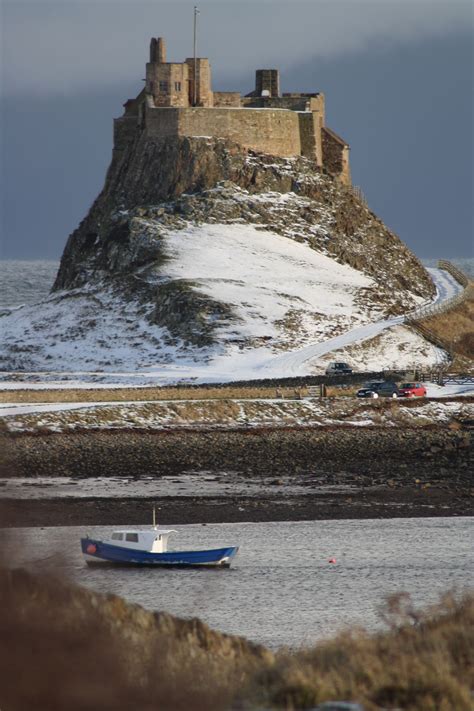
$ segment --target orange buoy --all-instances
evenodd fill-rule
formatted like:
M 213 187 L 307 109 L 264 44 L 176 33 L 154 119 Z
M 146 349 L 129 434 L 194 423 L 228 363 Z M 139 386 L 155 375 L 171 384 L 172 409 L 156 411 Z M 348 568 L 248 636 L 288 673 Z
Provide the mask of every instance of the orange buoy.
M 89 554 L 95 554 L 97 550 L 97 546 L 96 545 L 91 543 L 91 544 L 88 545 L 86 551 Z

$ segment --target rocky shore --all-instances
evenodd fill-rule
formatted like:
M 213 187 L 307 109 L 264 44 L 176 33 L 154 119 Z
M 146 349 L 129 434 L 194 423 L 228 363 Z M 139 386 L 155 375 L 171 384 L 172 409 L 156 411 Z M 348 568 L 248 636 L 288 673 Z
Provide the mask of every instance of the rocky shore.
M 369 518 L 407 516 L 470 515 L 474 513 L 474 491 L 472 483 L 472 448 L 469 430 L 445 427 L 392 429 L 377 427 L 297 427 L 285 429 L 137 431 L 118 430 L 41 434 L 11 433 L 0 436 L 3 477 L 67 477 L 80 480 L 90 477 L 128 477 L 131 481 L 146 477 L 178 476 L 187 472 L 226 474 L 218 491 L 168 495 L 165 481 L 159 501 L 167 523 L 286 520 L 310 520 L 330 518 Z M 3 494 L 0 504 L 3 525 L 110 525 L 125 521 L 138 524 L 148 522 L 152 500 L 148 496 L 135 497 L 131 486 L 130 494 L 113 498 L 90 496 L 17 500 Z M 274 477 L 271 488 L 262 484 L 258 492 L 232 491 L 232 476 L 254 481 L 256 477 Z
M 388 477 L 411 470 L 415 477 L 419 474 L 449 481 L 454 478 L 468 481 L 472 452 L 469 429 L 435 427 L 394 429 L 374 426 L 356 427 L 310 427 L 229 429 L 225 430 L 185 429 L 146 431 L 121 429 L 59 433 L 8 433 L 0 436 L 4 476 L 36 477 L 41 476 L 57 476 L 94 477 L 174 474 L 192 470 L 227 470 L 244 473 L 271 474 L 317 472 L 336 474 L 342 470 L 364 475 Z

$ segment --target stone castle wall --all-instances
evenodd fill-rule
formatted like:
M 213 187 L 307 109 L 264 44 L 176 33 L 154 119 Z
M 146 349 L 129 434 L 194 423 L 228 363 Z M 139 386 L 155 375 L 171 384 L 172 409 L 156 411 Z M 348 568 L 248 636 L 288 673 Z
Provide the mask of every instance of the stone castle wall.
M 148 63 L 146 66 L 146 89 L 148 94 L 153 96 L 155 105 L 160 106 L 184 107 L 189 105 L 188 93 L 189 89 L 189 72 L 187 64 L 171 63 Z
M 317 165 L 321 167 L 323 163 L 321 136 L 321 128 L 319 118 L 317 114 L 310 112 L 300 112 L 296 113 L 299 123 L 299 129 L 301 149 L 301 155 L 307 157 L 316 161 Z
M 301 155 L 312 160 L 345 183 L 350 185 L 349 147 L 339 136 L 322 124 L 322 119 L 318 111 L 291 111 L 283 109 L 247 109 L 233 107 L 231 102 L 235 101 L 237 94 L 224 92 L 223 100 L 229 99 L 230 106 L 179 108 L 161 108 L 148 104 L 144 106 L 145 114 L 143 118 L 132 104 L 126 109 L 126 114 L 114 122 L 114 148 L 122 151 L 132 139 L 140 126 L 153 138 L 180 136 L 210 136 L 227 138 L 247 148 L 261 152 L 282 157 Z
M 213 91 L 213 103 L 214 107 L 233 107 L 237 108 L 241 106 L 241 96 L 239 92 L 221 92 Z
M 196 64 L 193 58 L 187 58 L 185 63 L 188 67 L 189 77 L 189 105 L 193 105 L 194 99 L 194 66 L 196 66 L 196 106 L 213 107 L 213 93 L 211 89 L 211 68 L 208 58 L 196 58 Z
M 325 122 L 325 98 L 323 93 L 317 94 L 284 94 L 278 97 L 247 96 L 241 97 L 241 106 L 248 108 L 274 108 L 285 109 L 295 111 L 318 111 L 322 120 L 322 126 Z
M 330 129 L 326 127 L 322 127 L 321 133 L 322 143 L 322 157 L 324 167 L 331 173 L 339 176 L 341 182 L 350 185 L 351 183 L 349 159 L 349 148 L 341 138 Z
M 236 108 L 206 108 L 196 107 L 184 109 L 163 109 L 146 107 L 146 132 L 153 137 L 182 136 L 210 136 L 227 138 L 247 148 L 283 157 L 301 154 L 300 126 L 299 113 L 276 109 L 256 110 L 248 110 Z M 312 115 L 308 113 L 308 120 Z

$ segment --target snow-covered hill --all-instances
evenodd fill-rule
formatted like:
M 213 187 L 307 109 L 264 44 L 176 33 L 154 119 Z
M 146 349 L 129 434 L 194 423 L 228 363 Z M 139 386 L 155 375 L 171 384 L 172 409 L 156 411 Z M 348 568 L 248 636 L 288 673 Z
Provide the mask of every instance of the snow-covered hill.
M 202 348 L 196 348 L 172 336 L 168 329 L 152 324 L 146 318 L 154 307 L 153 302 L 148 308 L 132 298 L 127 301 L 102 284 L 54 294 L 39 305 L 24 307 L 2 319 L 3 344 L 1 354 L 8 369 L 47 370 L 53 365 L 56 370 L 94 370 L 100 368 L 133 370 L 176 361 L 191 362 L 196 359 L 203 362 L 235 352 L 258 350 L 258 359 L 269 358 L 279 350 L 297 348 L 347 330 L 368 320 L 367 310 L 356 304 L 360 290 L 371 285 L 372 279 L 313 250 L 307 245 L 249 225 L 196 225 L 170 232 L 161 238 L 166 260 L 163 266 L 141 278 L 154 285 L 164 287 L 168 284 L 204 298 L 203 303 L 224 304 L 223 313 L 205 313 L 202 319 L 219 320 L 215 332 L 216 343 Z
M 166 260 L 156 270 L 140 277 L 157 286 L 172 284 L 204 298 L 204 303 L 225 304 L 222 314 L 204 314 L 203 318 L 216 320 L 215 343 L 199 348 L 174 337 L 167 328 L 151 323 L 149 318 L 154 304 L 145 306 L 133 298 L 126 300 L 104 284 L 55 293 L 38 305 L 20 308 L 1 320 L 3 339 L 0 355 L 6 370 L 75 372 L 80 371 L 137 371 L 163 382 L 176 379 L 223 380 L 320 372 L 325 363 L 315 356 L 302 360 L 297 368 L 289 366 L 295 351 L 346 333 L 365 324 L 369 336 L 372 322 L 384 315 L 383 307 L 372 304 L 367 309 L 361 302 L 360 295 L 373 285 L 373 280 L 360 272 L 312 249 L 308 245 L 251 225 L 233 224 L 211 224 L 170 231 L 160 237 Z M 369 367 L 397 366 L 434 362 L 440 357 L 438 350 L 400 326 L 390 339 L 374 345 Z
M 105 373 L 140 373 L 141 383 L 150 378 L 163 382 L 185 379 L 214 380 L 261 377 L 319 371 L 325 366 L 319 359 L 328 349 L 293 361 L 290 353 L 314 346 L 371 323 L 402 316 L 433 297 L 435 287 L 419 261 L 350 189 L 319 171 L 313 162 L 302 158 L 282 159 L 259 155 L 218 139 L 171 140 L 134 146 L 129 155 L 115 156 L 103 190 L 86 218 L 68 240 L 53 294 L 38 305 L 24 307 L 1 317 L 0 369 L 4 371 L 43 371 L 65 373 L 99 373 L 91 378 L 103 378 Z M 410 340 L 410 349 L 385 349 L 384 356 L 401 367 L 436 362 L 442 356 L 422 339 L 401 330 L 398 336 Z M 179 182 L 171 182 L 170 175 L 179 175 Z

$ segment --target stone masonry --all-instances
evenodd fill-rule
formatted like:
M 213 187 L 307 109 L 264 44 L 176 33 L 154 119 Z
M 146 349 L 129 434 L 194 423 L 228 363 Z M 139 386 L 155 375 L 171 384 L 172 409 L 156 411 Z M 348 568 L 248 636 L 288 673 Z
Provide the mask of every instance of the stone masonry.
M 267 154 L 284 157 L 301 155 L 310 159 L 345 184 L 350 185 L 349 146 L 342 138 L 325 126 L 325 101 L 323 93 L 280 93 L 279 71 L 275 69 L 257 69 L 255 89 L 243 97 L 237 92 L 213 92 L 211 86 L 211 67 L 208 58 L 187 58 L 183 63 L 167 62 L 164 38 L 152 38 L 150 45 L 150 58 L 146 66 L 145 86 L 135 99 L 127 100 L 123 116 L 114 121 L 114 149 L 121 152 L 138 133 L 144 131 L 152 138 L 179 136 L 209 136 L 230 139 L 246 148 Z

